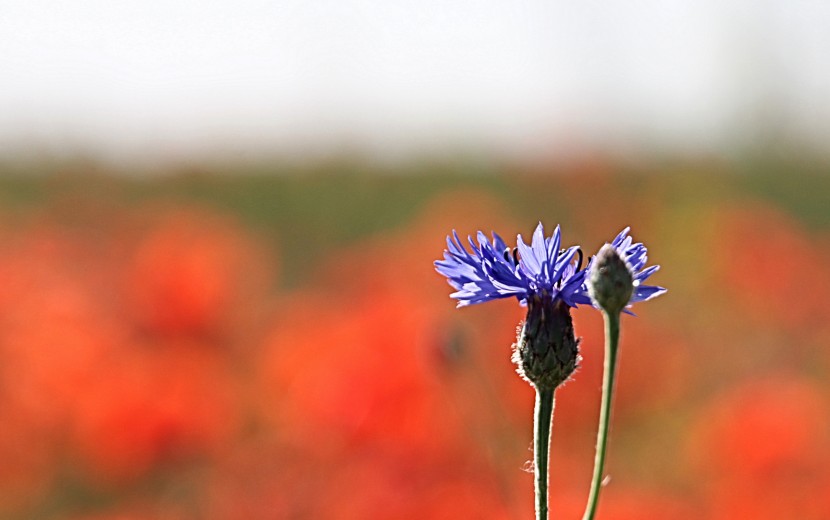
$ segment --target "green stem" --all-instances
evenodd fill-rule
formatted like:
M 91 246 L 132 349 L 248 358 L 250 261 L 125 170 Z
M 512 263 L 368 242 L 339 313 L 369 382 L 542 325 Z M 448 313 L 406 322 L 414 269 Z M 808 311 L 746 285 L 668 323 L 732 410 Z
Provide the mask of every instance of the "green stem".
M 536 520 L 548 520 L 548 469 L 550 436 L 554 405 L 554 389 L 536 388 L 536 396 L 534 414 L 534 463 Z
M 606 451 L 610 422 L 611 405 L 615 378 L 619 333 L 620 314 L 604 312 L 605 328 L 605 346 L 604 369 L 601 404 L 594 469 L 590 492 L 583 520 L 593 520 L 596 513 L 603 476 Z

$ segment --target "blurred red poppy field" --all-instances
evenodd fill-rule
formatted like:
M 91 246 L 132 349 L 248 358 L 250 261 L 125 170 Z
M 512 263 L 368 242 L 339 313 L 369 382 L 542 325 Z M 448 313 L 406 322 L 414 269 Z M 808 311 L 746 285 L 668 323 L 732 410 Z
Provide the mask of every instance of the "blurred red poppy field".
M 179 172 L 157 177 L 117 175 L 89 165 L 54 168 L 39 176 L 7 174 L 0 181 L 0 517 L 11 519 L 124 520 L 177 519 L 515 519 L 532 517 L 531 426 L 534 391 L 515 374 L 509 351 L 523 312 L 513 299 L 456 310 L 445 280 L 433 271 L 449 232 L 497 231 L 506 238 L 531 232 L 537 223 L 562 224 L 564 246 L 579 243 L 593 252 L 627 225 L 649 247 L 650 261 L 663 267 L 651 280 L 670 292 L 623 319 L 620 367 L 607 470 L 611 477 L 597 515 L 603 519 L 830 519 L 830 177 L 796 165 L 730 166 L 701 164 L 649 167 L 643 171 L 595 163 L 558 168 L 475 170 L 476 166 L 430 165 L 389 172 L 380 167 L 333 163 L 287 175 L 284 166 L 254 171 Z M 602 319 L 592 308 L 573 312 L 584 361 L 572 380 L 557 392 L 551 462 L 551 517 L 578 519 L 584 506 L 592 467 L 602 368 Z

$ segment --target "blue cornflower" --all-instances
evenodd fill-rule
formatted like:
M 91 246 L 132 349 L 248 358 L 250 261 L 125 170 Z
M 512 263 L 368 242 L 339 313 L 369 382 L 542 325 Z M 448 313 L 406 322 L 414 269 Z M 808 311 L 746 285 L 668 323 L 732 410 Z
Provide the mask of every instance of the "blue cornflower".
M 623 262 L 630 276 L 630 285 L 631 289 L 630 296 L 626 296 L 627 303 L 626 308 L 635 303 L 648 300 L 665 293 L 667 289 L 657 286 L 644 285 L 643 282 L 659 269 L 659 264 L 645 268 L 647 260 L 647 248 L 641 243 L 633 243 L 632 237 L 627 235 L 631 228 L 625 227 L 610 244 L 606 244 L 599 254 L 590 260 L 586 269 L 586 273 L 593 273 L 597 266 L 598 258 L 607 259 L 608 255 L 603 254 L 603 250 L 612 248 Z M 586 280 L 574 299 L 577 303 L 592 303 L 596 307 L 600 308 L 596 301 L 592 301 L 588 289 L 590 281 Z M 626 309 L 622 310 L 627 313 L 633 314 Z
M 447 237 L 447 248 L 444 253 L 444 260 L 435 261 L 436 270 L 447 278 L 450 285 L 457 290 L 450 297 L 457 299 L 459 307 L 515 296 L 522 305 L 527 305 L 528 299 L 534 297 L 564 302 L 568 307 L 574 307 L 579 303 L 590 303 L 590 299 L 581 298 L 586 271 L 582 268 L 582 251 L 577 245 L 560 251 L 561 239 L 559 225 L 550 238 L 545 236 L 541 221 L 533 234 L 531 244 L 525 244 L 521 235 L 517 235 L 517 247 L 511 250 L 497 233 L 493 233 L 491 242 L 480 230 L 477 235 L 477 242 L 467 237 L 472 252 L 468 252 L 457 233 Z
M 470 253 L 455 232 L 448 238 L 443 260 L 435 261 L 436 268 L 457 291 L 450 296 L 458 300 L 459 307 L 507 297 L 516 297 L 522 305 L 527 306 L 527 317 L 518 332 L 513 358 L 521 376 L 539 389 L 553 390 L 569 378 L 577 366 L 579 341 L 575 338 L 570 308 L 575 307 L 584 283 L 586 272 L 582 267 L 582 253 L 580 248 L 575 246 L 560 251 L 561 239 L 558 225 L 550 238 L 545 237 L 543 225 L 539 223 L 528 246 L 518 234 L 516 249 L 509 249 L 503 239 L 493 232 L 492 242 L 480 231 L 477 235 L 477 243 L 469 237 Z

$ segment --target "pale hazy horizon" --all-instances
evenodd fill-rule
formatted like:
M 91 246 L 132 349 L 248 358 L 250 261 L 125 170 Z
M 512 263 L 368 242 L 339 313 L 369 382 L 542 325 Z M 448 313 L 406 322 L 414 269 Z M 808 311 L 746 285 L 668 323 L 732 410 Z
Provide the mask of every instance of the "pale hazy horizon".
M 821 151 L 830 134 L 830 3 L 799 1 L 648 1 L 619 4 L 599 3 L 396 0 L 381 3 L 358 0 L 304 2 L 159 0 L 59 2 L 42 0 L 5 0 L 0 7 L 0 156 L 34 150 L 47 154 L 84 154 L 121 158 L 184 158 L 215 155 L 230 157 L 312 154 L 348 149 L 382 157 L 467 149 L 505 155 L 565 154 L 582 149 L 720 154 L 782 137 Z

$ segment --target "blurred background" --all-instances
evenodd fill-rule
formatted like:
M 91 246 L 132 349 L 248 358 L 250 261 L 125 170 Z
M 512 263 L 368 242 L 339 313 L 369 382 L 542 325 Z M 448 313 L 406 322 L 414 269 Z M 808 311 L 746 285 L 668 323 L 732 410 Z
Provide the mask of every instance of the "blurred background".
M 629 224 L 662 269 L 651 279 L 670 292 L 625 318 L 606 487 L 599 519 L 830 519 L 830 168 L 830 4 L 806 1 L 581 3 L 416 2 L 172 1 L 58 3 L 45 0 L 6 0 L 0 9 L 0 517 L 13 520 L 428 519 L 532 519 L 531 433 L 533 392 L 514 372 L 509 353 L 523 309 L 507 300 L 456 310 L 447 283 L 432 270 L 449 231 L 529 235 L 538 221 L 563 227 L 563 243 L 594 251 Z M 551 466 L 552 517 L 579 518 L 586 501 L 593 457 L 602 367 L 602 322 L 596 310 L 573 311 L 584 361 L 572 380 L 557 393 Z

